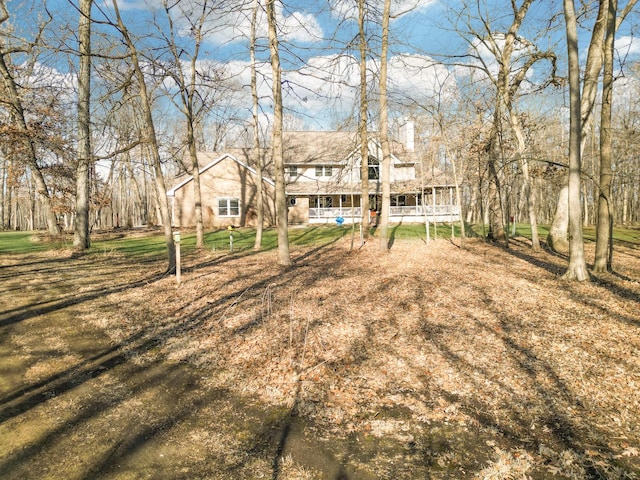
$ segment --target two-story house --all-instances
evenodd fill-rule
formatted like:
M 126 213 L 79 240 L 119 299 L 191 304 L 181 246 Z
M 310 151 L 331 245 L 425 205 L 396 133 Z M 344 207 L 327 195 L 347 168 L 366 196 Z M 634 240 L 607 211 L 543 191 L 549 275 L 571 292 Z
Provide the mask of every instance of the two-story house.
M 283 137 L 286 190 L 290 224 L 334 224 L 339 217 L 346 223 L 359 222 L 362 216 L 361 207 L 362 184 L 360 143 L 356 133 L 335 131 L 284 132 Z M 415 154 L 412 125 L 409 121 L 402 130 L 402 142 L 391 141 L 391 171 L 390 180 L 391 192 L 390 223 L 420 223 L 426 221 L 451 222 L 459 219 L 459 212 L 454 200 L 455 187 L 449 176 L 434 167 L 424 167 Z M 201 158 L 207 161 L 200 171 L 203 199 L 204 224 L 210 227 L 233 225 L 251 226 L 255 216 L 256 207 L 255 196 L 257 179 L 255 170 L 250 167 L 250 149 L 231 149 L 228 153 L 218 154 L 202 153 Z M 368 176 L 369 212 L 371 221 L 375 224 L 380 212 L 382 195 L 381 174 L 382 153 L 380 143 L 373 138 L 369 142 Z M 196 222 L 193 213 L 193 176 L 187 176 L 167 194 L 172 198 L 174 226 L 191 226 Z M 265 223 L 270 226 L 274 221 L 273 181 L 266 177 L 262 181 L 266 208 Z M 268 160 L 268 151 L 260 153 Z
M 289 202 L 289 217 L 292 223 L 333 223 L 338 216 L 344 219 L 345 223 L 358 222 L 361 217 L 362 176 L 360 144 L 357 134 L 350 132 L 287 132 L 284 138 L 286 190 Z M 419 161 L 414 148 L 412 124 L 408 123 L 402 130 L 403 142 L 391 141 L 391 167 L 390 176 L 391 198 L 390 223 L 423 222 L 426 214 L 430 221 L 448 222 L 458 220 L 459 213 L 454 201 L 455 186 L 452 181 L 437 168 L 424 168 Z M 380 143 L 373 137 L 368 144 L 369 155 L 367 172 L 370 217 L 374 224 L 379 215 L 382 201 L 381 166 L 383 156 Z

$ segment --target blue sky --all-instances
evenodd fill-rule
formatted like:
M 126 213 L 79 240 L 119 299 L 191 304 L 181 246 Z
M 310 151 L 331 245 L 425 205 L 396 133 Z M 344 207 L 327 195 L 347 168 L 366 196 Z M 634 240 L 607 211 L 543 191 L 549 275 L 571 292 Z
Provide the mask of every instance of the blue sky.
M 327 128 L 341 116 L 347 115 L 355 108 L 359 76 L 355 59 L 348 56 L 357 54 L 357 44 L 347 48 L 347 43 L 356 37 L 355 0 L 326 0 L 308 1 L 285 1 L 285 6 L 278 9 L 284 71 L 284 94 L 289 111 L 298 114 L 305 128 Z M 463 70 L 436 62 L 448 55 L 463 54 L 469 50 L 469 43 L 454 32 L 450 19 L 462 0 L 394 0 L 392 14 L 405 13 L 392 21 L 392 46 L 389 77 L 398 97 L 406 96 L 417 102 L 427 103 L 441 89 L 443 78 L 455 84 L 456 77 L 465 74 Z M 248 61 L 247 38 L 251 0 L 225 0 L 225 6 L 246 4 L 245 8 L 237 8 L 228 15 L 218 10 L 208 25 L 203 65 L 207 62 L 225 66 L 227 72 L 244 85 L 248 85 Z M 561 16 L 557 21 L 555 31 L 547 32 L 545 23 L 553 13 L 560 12 L 561 2 L 557 0 L 539 0 L 531 9 L 529 17 L 538 21 L 527 21 L 520 32 L 523 37 L 544 49 L 554 45 L 563 66 L 565 53 Z M 131 30 L 141 35 L 142 40 L 149 42 L 155 34 L 152 19 L 162 23 L 161 0 L 117 0 Z M 501 30 L 500 21 L 510 21 L 508 0 L 488 0 L 494 29 Z M 68 16 L 71 25 L 78 16 L 68 0 L 47 0 L 57 21 Z M 636 58 L 637 43 L 632 36 L 638 18 L 629 18 L 619 35 L 619 45 L 629 45 L 632 58 Z M 14 22 L 18 28 L 28 28 L 34 25 L 32 12 L 25 15 L 15 15 Z M 266 62 L 259 68 L 264 79 L 270 78 L 267 52 L 264 47 L 259 57 Z M 30 4 L 42 5 L 42 0 L 9 0 L 9 9 Z M 261 82 L 261 96 L 266 99 L 270 96 L 269 82 Z M 96 0 L 96 6 L 110 11 L 112 0 Z M 261 35 L 266 35 L 266 22 L 263 15 L 259 21 Z M 181 0 L 180 8 L 189 8 L 196 0 Z M 369 0 L 375 9 L 382 10 L 382 0 Z M 188 42 L 188 28 L 184 28 L 183 41 Z M 239 95 L 246 100 L 249 94 L 246 89 Z M 374 48 L 378 47 L 375 34 L 371 43 Z M 585 42 L 590 36 L 589 31 L 583 31 Z M 376 64 L 372 60 L 369 67 L 375 72 Z M 264 101 L 265 112 L 269 110 L 269 101 Z M 474 11 L 469 10 L 470 18 L 474 17 Z M 371 33 L 379 33 L 376 27 Z M 621 7 L 627 2 L 620 0 Z

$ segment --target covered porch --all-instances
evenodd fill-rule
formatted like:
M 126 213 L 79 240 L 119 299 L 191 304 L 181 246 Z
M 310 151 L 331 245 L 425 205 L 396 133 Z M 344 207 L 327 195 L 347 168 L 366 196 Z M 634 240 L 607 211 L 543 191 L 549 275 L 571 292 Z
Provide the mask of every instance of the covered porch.
M 430 205 L 426 206 L 416 206 L 412 207 L 404 206 L 390 206 L 390 223 L 422 223 L 426 220 L 432 223 L 449 223 L 457 221 L 460 219 L 458 208 L 456 205 L 441 205 L 433 206 Z M 309 224 L 330 224 L 335 223 L 338 217 L 344 218 L 344 224 L 359 223 L 361 218 L 361 207 L 341 207 L 336 208 L 309 208 Z M 370 223 L 375 223 L 378 216 L 378 212 L 370 211 L 369 216 Z
M 454 191 L 453 187 L 438 188 L 434 187 L 423 193 L 404 193 L 391 195 L 391 204 L 389 213 L 390 223 L 422 223 L 426 220 L 432 223 L 448 223 L 460 220 L 459 209 L 454 200 Z M 359 223 L 362 216 L 360 195 L 352 194 L 324 194 L 307 196 L 309 206 L 307 223 L 312 224 L 330 224 L 335 223 L 337 218 L 342 218 L 345 224 Z M 369 217 L 370 223 L 375 224 L 381 212 L 382 195 L 377 194 L 369 196 Z

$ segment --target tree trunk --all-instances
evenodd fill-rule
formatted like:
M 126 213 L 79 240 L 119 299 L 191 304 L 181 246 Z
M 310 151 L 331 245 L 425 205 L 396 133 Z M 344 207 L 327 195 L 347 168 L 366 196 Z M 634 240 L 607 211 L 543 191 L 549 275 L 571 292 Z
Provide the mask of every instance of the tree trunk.
M 5 149 L 0 147 L 0 153 L 2 153 L 2 157 L 0 171 L 0 231 L 4 231 L 6 227 L 6 222 L 5 218 L 6 214 L 6 208 L 5 204 L 7 197 L 7 168 L 8 164 L 5 152 Z
M 563 278 L 582 281 L 589 279 L 584 252 L 584 244 L 582 232 L 582 211 L 580 202 L 581 180 L 581 129 L 582 125 L 580 103 L 580 73 L 578 45 L 577 25 L 573 0 L 564 0 L 564 5 L 568 59 L 569 88 L 570 96 L 570 127 L 569 150 L 569 176 L 568 180 L 569 200 L 569 227 L 570 231 L 569 248 L 569 267 Z
M 532 250 L 540 250 L 540 244 L 537 227 L 536 206 L 536 195 L 535 190 L 532 185 L 529 169 L 529 162 L 525 155 L 525 140 L 520 121 L 514 109 L 511 107 L 510 112 L 511 124 L 518 143 L 518 155 L 523 174 L 524 188 L 526 198 L 527 208 L 531 230 Z
M 273 76 L 273 86 L 274 114 L 272 136 L 272 148 L 275 173 L 275 196 L 278 237 L 278 264 L 282 266 L 291 266 L 291 261 L 288 240 L 288 210 L 285 190 L 282 135 L 283 125 L 283 113 L 281 79 L 281 69 L 279 55 L 279 48 L 277 36 L 277 25 L 274 0 L 267 0 L 266 5 L 268 24 L 271 64 Z
M 596 241 L 594 265 L 594 271 L 601 272 L 611 270 L 612 266 L 610 260 L 613 250 L 613 245 L 610 241 L 612 235 L 613 213 L 611 204 L 612 196 L 612 116 L 614 42 L 617 6 L 617 0 L 605 0 L 608 5 L 607 25 L 605 38 L 604 63 L 600 134 L 600 161 L 599 192 L 597 210 L 597 218 Z
M 73 246 L 78 250 L 87 250 L 90 246 L 89 226 L 90 198 L 91 133 L 90 118 L 91 78 L 91 16 L 92 0 L 80 0 L 79 5 L 80 15 L 78 31 L 80 60 L 78 79 L 78 163 L 76 173 L 76 203 L 74 227 L 74 237 Z
M 604 57 L 603 51 L 604 41 L 604 37 L 607 27 L 606 17 L 608 9 L 608 0 L 600 0 L 597 18 L 594 26 L 588 51 L 583 83 L 584 83 L 583 94 L 581 100 L 581 117 L 582 121 L 581 140 L 581 153 L 586 143 L 586 133 L 589 124 L 592 120 L 597 90 L 598 77 L 601 70 Z M 629 13 L 634 10 L 637 0 L 629 0 L 627 4 L 615 22 L 615 30 L 617 31 L 621 23 Z M 551 231 L 548 238 L 548 245 L 563 244 L 563 238 L 551 238 Z M 559 226 L 558 231 L 567 231 L 568 224 L 560 226 L 558 221 L 554 218 L 553 223 Z M 559 202 L 564 201 L 559 198 Z M 560 210 L 560 204 L 557 210 Z
M 192 165 L 192 170 L 194 194 L 194 206 L 196 221 L 196 248 L 200 249 L 204 247 L 204 228 L 203 223 L 202 200 L 200 176 L 200 168 L 198 160 L 193 124 L 193 116 L 189 115 L 187 119 L 187 138 L 189 153 Z
M 256 43 L 256 32 L 257 14 L 259 6 L 259 0 L 254 0 L 254 4 L 252 13 L 250 47 L 251 79 L 252 105 L 253 150 L 252 148 L 253 164 L 257 172 L 256 199 L 257 216 L 256 219 L 256 232 L 254 246 L 254 250 L 260 250 L 262 246 L 264 215 L 263 182 L 263 167 L 260 152 L 259 106 L 259 100 L 257 86 L 256 57 L 255 55 Z
M 547 247 L 553 251 L 560 253 L 568 253 L 569 249 L 569 244 L 567 238 L 568 234 L 569 216 L 569 209 L 568 205 L 569 201 L 569 192 L 568 183 L 562 187 L 559 193 L 555 212 L 548 236 L 547 237 Z
M 607 26 L 606 15 L 607 17 L 607 0 L 600 0 L 598 14 L 593 28 L 592 35 L 587 55 L 583 84 L 583 93 L 581 99 L 581 117 L 582 121 L 581 134 L 581 152 L 583 151 L 586 143 L 586 134 L 589 124 L 592 122 L 595 102 L 597 96 L 599 75 L 602 68 L 604 53 L 603 55 L 604 38 Z M 627 14 L 633 10 L 637 0 L 630 0 L 615 24 L 617 29 Z M 550 232 L 548 238 L 548 245 L 562 245 L 565 239 L 561 238 L 552 238 Z M 558 232 L 568 231 L 568 216 L 565 217 L 567 224 L 560 226 L 559 221 L 554 218 L 553 223 L 558 225 Z M 558 202 L 565 201 L 559 197 Z M 559 204 L 557 210 L 561 209 Z
M 359 130 L 361 169 L 361 220 L 363 240 L 369 239 L 369 229 L 370 225 L 369 218 L 369 169 L 368 163 L 369 159 L 368 136 L 368 105 L 367 82 L 367 59 L 368 43 L 366 38 L 365 25 L 365 0 L 358 0 L 359 51 L 360 53 L 359 65 L 360 69 L 360 107 Z
M 202 37 L 202 26 L 206 19 L 207 4 L 206 0 L 201 5 L 201 11 L 197 22 L 192 25 L 190 32 L 195 41 L 193 53 L 189 55 L 190 62 L 188 79 L 184 72 L 181 55 L 185 53 L 183 49 L 178 50 L 172 13 L 170 11 L 174 4 L 170 7 L 168 1 L 164 0 L 163 5 L 167 16 L 169 32 L 167 42 L 175 63 L 171 75 L 175 81 L 180 92 L 181 108 L 186 120 L 187 128 L 187 146 L 191 163 L 191 171 L 193 179 L 193 197 L 196 226 L 196 249 L 204 248 L 204 234 L 202 200 L 200 176 L 200 166 L 198 161 L 195 131 L 197 122 L 194 104 L 194 97 L 197 87 L 197 79 L 198 59 Z
M 133 190 L 134 204 L 138 207 L 140 220 L 140 223 L 145 224 L 147 223 L 148 219 L 147 209 L 145 195 L 140 187 L 132 165 L 130 152 L 126 152 L 123 160 L 122 161 L 126 167 L 126 172 L 128 172 Z M 143 172 L 143 182 L 147 183 L 145 178 L 146 174 Z
M 488 202 L 489 238 L 496 241 L 502 242 L 506 240 L 506 234 L 504 228 L 504 215 L 502 201 L 501 183 L 499 173 L 499 162 L 501 155 L 498 138 L 499 132 L 498 127 L 495 123 L 499 121 L 494 119 L 494 126 L 492 130 L 489 147 L 488 157 Z M 500 115 L 499 108 L 494 115 L 495 117 Z
M 500 179 L 503 175 L 500 170 L 504 162 L 504 156 L 501 141 L 503 134 L 503 109 L 511 113 L 512 127 L 517 136 L 519 122 L 513 122 L 514 116 L 512 102 L 518 84 L 512 85 L 511 80 L 512 76 L 511 61 L 514 47 L 517 37 L 517 33 L 525 18 L 529 8 L 533 0 L 524 0 L 518 8 L 516 2 L 512 2 L 513 20 L 505 37 L 504 45 L 500 48 L 492 35 L 488 37 L 499 65 L 496 82 L 496 97 L 492 133 L 489 145 L 489 211 L 490 233 L 493 240 L 502 241 L 508 241 L 507 233 L 504 228 L 505 218 Z M 524 150 L 524 139 L 518 138 L 520 142 L 518 146 L 520 152 Z
M 382 21 L 382 39 L 380 65 L 380 140 L 382 148 L 381 182 L 382 186 L 382 198 L 380 222 L 380 240 L 379 248 L 381 252 L 387 252 L 389 248 L 388 238 L 388 234 L 390 210 L 390 173 L 391 155 L 388 130 L 388 109 L 387 86 L 388 50 L 389 32 L 390 10 L 391 0 L 385 0 L 384 5 Z
M 622 186 L 622 221 L 623 225 L 627 224 L 629 216 L 629 205 L 630 201 L 629 196 L 629 189 L 630 191 L 629 185 L 625 182 Z M 624 175 L 627 176 L 628 174 Z
M 447 154 L 451 162 L 452 167 L 452 171 L 454 179 L 455 189 L 456 204 L 458 208 L 459 214 L 459 223 L 461 231 L 460 234 L 461 242 L 461 246 L 464 246 L 464 241 L 466 237 L 465 226 L 462 210 L 462 202 L 456 163 L 456 160 L 447 147 Z

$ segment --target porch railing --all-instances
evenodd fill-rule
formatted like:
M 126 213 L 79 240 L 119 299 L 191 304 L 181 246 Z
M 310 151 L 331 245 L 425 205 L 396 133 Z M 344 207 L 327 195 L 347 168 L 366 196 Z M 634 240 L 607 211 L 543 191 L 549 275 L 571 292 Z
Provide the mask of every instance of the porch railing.
M 317 218 L 329 218 L 334 219 L 338 217 L 349 218 L 361 218 L 361 207 L 343 207 L 341 208 L 310 208 L 309 213 L 310 219 Z M 408 217 L 412 216 L 417 217 L 425 217 L 425 206 L 390 206 L 390 217 Z M 457 216 L 459 213 L 457 205 L 426 205 L 426 215 L 429 217 L 440 217 Z

